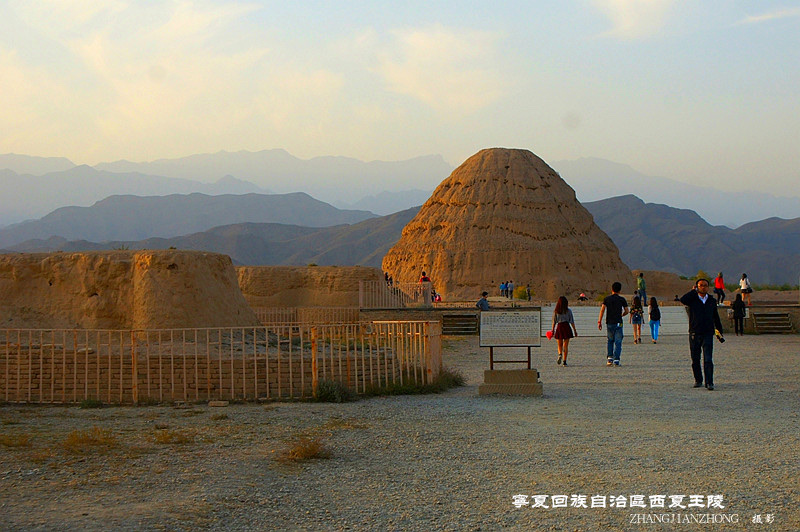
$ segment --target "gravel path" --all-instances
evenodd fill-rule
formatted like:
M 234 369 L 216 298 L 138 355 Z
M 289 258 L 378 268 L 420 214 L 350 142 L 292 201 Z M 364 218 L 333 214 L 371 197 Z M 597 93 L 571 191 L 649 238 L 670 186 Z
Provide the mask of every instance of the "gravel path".
M 568 368 L 557 366 L 554 341 L 533 350 L 546 395 L 541 398 L 476 396 L 489 355 L 477 346 L 477 336 L 445 340 L 444 364 L 463 371 L 469 385 L 440 395 L 377 398 L 344 404 L 285 403 L 234 405 L 223 409 L 204 406 L 88 409 L 7 405 L 0 408 L 0 525 L 1 529 L 295 530 L 540 530 L 729 529 L 800 530 L 800 418 L 800 336 L 733 337 L 715 347 L 717 390 L 693 389 L 686 335 L 662 337 L 659 344 L 634 345 L 626 338 L 620 368 L 605 367 L 605 339 L 579 337 L 572 342 Z M 722 495 L 725 509 L 515 508 L 511 497 L 517 495 Z M 631 525 L 631 513 L 736 514 L 739 524 Z M 294 463 L 277 460 L 295 436 L 304 434 L 321 438 L 332 450 L 332 458 Z M 62 446 L 70 431 L 107 428 L 111 443 L 81 454 Z M 752 524 L 753 516 L 774 516 L 772 524 Z

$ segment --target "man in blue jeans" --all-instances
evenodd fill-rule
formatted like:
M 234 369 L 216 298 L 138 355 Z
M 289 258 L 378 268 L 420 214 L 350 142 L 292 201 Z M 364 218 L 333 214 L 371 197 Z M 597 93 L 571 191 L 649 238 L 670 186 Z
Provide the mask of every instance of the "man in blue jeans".
M 621 283 L 615 281 L 612 285 L 612 294 L 606 297 L 603 302 L 598 320 L 598 329 L 602 331 L 602 323 L 604 312 L 606 315 L 606 323 L 608 343 L 607 344 L 607 366 L 619 366 L 623 336 L 623 326 L 622 318 L 628 314 L 628 308 L 626 300 L 619 295 L 621 288 Z

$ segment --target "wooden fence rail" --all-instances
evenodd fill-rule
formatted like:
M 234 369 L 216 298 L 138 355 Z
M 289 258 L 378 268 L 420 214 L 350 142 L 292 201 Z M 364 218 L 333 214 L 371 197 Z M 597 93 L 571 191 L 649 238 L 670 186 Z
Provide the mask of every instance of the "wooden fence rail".
M 50 330 L 10 329 L 0 330 L 0 401 L 31 403 L 76 403 L 86 400 L 97 400 L 108 403 L 129 404 L 184 401 L 305 399 L 314 396 L 319 381 L 330 380 L 345 384 L 357 393 L 409 379 L 425 384 L 437 376 L 441 368 L 440 323 L 411 321 L 368 324 L 310 325 L 291 325 L 264 327 L 154 330 Z

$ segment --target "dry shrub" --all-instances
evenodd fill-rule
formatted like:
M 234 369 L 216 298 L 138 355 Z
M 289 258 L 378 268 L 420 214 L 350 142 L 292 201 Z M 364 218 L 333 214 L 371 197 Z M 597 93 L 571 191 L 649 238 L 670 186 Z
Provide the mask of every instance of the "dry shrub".
M 97 427 L 93 427 L 87 431 L 81 430 L 75 430 L 69 433 L 62 445 L 67 451 L 81 454 L 91 452 L 99 452 L 116 447 L 117 443 L 116 438 L 110 430 Z
M 326 459 L 330 458 L 332 454 L 324 442 L 318 437 L 311 437 L 303 436 L 296 439 L 280 458 L 285 461 L 297 462 L 312 459 Z
M 174 430 L 161 430 L 156 432 L 154 438 L 155 443 L 162 444 L 179 444 L 177 445 L 193 443 L 195 436 L 184 431 Z
M 211 416 L 211 420 L 217 421 L 226 420 L 228 419 L 228 415 L 223 413 L 224 414 L 215 414 Z
M 28 434 L 2 434 L 0 437 L 0 445 L 7 447 L 26 447 L 30 446 L 31 442 L 31 436 Z

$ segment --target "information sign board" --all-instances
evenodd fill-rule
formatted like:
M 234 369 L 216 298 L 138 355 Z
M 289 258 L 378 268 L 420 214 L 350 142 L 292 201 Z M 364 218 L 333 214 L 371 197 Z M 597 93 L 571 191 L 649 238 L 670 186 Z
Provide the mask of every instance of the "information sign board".
M 480 347 L 528 347 L 541 345 L 541 308 L 535 308 L 530 310 L 520 311 L 483 311 L 480 315 Z

